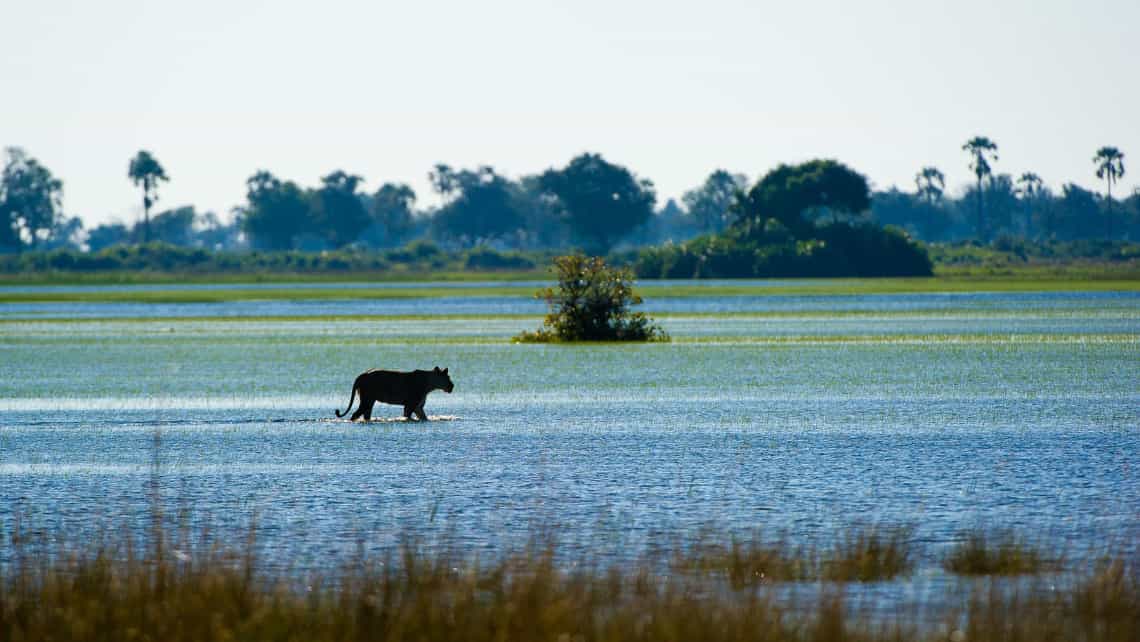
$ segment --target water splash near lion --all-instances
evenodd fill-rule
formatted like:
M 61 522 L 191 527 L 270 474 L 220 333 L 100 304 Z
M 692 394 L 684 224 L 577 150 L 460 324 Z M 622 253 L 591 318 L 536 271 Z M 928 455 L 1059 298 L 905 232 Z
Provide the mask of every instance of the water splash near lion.
M 367 421 L 358 420 L 354 422 L 347 419 L 328 419 L 327 421 L 334 423 L 356 423 L 367 424 L 390 423 L 402 423 L 415 424 L 437 422 L 459 421 L 462 417 L 455 415 L 428 415 L 428 421 L 418 421 L 401 416 L 383 417 L 375 417 Z

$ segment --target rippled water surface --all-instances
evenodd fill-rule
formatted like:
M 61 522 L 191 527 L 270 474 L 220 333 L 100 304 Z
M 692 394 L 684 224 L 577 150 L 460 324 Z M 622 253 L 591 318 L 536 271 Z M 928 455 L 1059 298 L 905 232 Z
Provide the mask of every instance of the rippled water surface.
M 973 525 L 1009 527 L 1076 549 L 1140 536 L 1140 297 L 1133 293 L 1004 294 L 657 298 L 646 302 L 675 340 L 668 344 L 556 346 L 510 344 L 512 334 L 537 326 L 541 309 L 528 299 L 511 297 L 312 302 L 239 302 L 212 304 L 0 304 L 0 526 L 19 519 L 71 536 L 125 523 L 144 529 L 155 486 L 166 506 L 218 531 L 242 531 L 254 518 L 267 555 L 299 565 L 389 544 L 402 534 L 447 535 L 474 547 L 495 547 L 553 525 L 566 545 L 603 553 L 636 550 L 655 537 L 712 529 L 747 534 L 757 529 L 824 541 L 854 524 L 906 524 L 935 549 Z M 429 424 L 398 422 L 399 407 L 379 406 L 381 420 L 366 424 L 334 420 L 332 410 L 347 405 L 353 376 L 368 367 L 407 368 L 449 366 L 457 388 L 428 397 Z M 397 315 L 450 313 L 523 316 L 402 318 Z

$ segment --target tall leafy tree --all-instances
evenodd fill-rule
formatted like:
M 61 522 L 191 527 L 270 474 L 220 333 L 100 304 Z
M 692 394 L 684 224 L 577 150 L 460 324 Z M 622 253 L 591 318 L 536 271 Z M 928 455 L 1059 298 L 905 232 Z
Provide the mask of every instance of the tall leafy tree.
M 1022 209 L 1022 204 L 1018 199 L 1014 179 L 1008 174 L 996 173 L 990 176 L 985 186 L 985 196 L 986 228 L 989 238 L 993 238 L 1001 234 L 1008 234 L 1014 231 L 1015 223 Z M 964 197 L 969 198 L 975 188 L 970 187 Z
M 416 199 L 416 195 L 413 189 L 405 184 L 384 183 L 371 198 L 371 212 L 373 220 L 383 231 L 384 239 L 388 245 L 397 245 L 410 234 L 414 226 L 413 217 L 413 210 Z
M 6 148 L 6 161 L 0 179 L 0 248 L 21 248 L 24 244 L 22 234 L 28 236 L 33 247 L 59 224 L 62 217 L 62 181 L 54 177 L 50 171 L 19 147 Z
M 747 177 L 740 174 L 732 174 L 722 169 L 717 169 L 709 175 L 701 186 L 682 194 L 682 202 L 699 227 L 706 232 L 716 232 L 722 230 L 730 221 L 730 211 L 734 201 L 747 187 Z
M 46 243 L 40 247 L 47 249 L 68 249 L 77 250 L 82 248 L 84 237 L 84 229 L 82 220 L 78 217 L 69 217 L 65 215 L 59 217 L 47 236 Z
M 122 223 L 115 222 L 113 223 L 104 223 L 93 228 L 88 231 L 87 244 L 90 251 L 95 252 L 116 245 L 128 243 L 130 232 L 127 226 Z
M 543 173 L 540 180 L 544 190 L 555 196 L 573 234 L 593 253 L 604 254 L 620 239 L 651 218 L 657 195 L 651 181 L 638 178 L 625 167 L 607 162 L 598 154 L 587 153 L 573 158 L 564 169 L 550 169 Z
M 436 214 L 432 222 L 435 232 L 439 237 L 467 246 L 476 245 L 493 239 L 505 237 L 519 230 L 524 222 L 516 196 L 517 186 L 487 165 L 474 170 L 454 170 L 445 165 L 438 165 L 429 176 L 434 188 L 448 201 Z
M 737 217 L 734 226 L 748 234 L 765 230 L 767 219 L 774 218 L 799 238 L 809 238 L 815 224 L 803 216 L 810 210 L 826 210 L 832 213 L 860 214 L 870 208 L 870 191 L 866 178 L 842 163 L 834 160 L 817 159 L 793 166 L 782 164 L 764 176 L 735 205 Z
M 242 210 L 240 219 L 242 229 L 255 247 L 277 250 L 293 249 L 296 238 L 313 227 L 310 200 L 306 193 L 292 181 L 283 182 L 267 171 L 260 170 L 247 180 L 247 204 Z
M 318 189 L 315 195 L 315 216 L 318 232 L 334 247 L 342 247 L 356 240 L 372 221 L 364 204 L 364 197 L 358 190 L 364 178 L 338 170 L 322 178 L 322 187 Z
M 158 199 L 157 189 L 159 182 L 165 182 L 169 180 L 164 169 L 154 156 L 149 151 L 141 150 L 130 161 L 128 169 L 128 177 L 137 187 L 141 187 L 143 194 L 144 215 L 143 238 L 144 242 L 150 241 L 150 221 L 149 212 L 152 206 Z
M 951 223 L 947 208 L 942 207 L 940 203 L 930 203 L 918 193 L 903 192 L 893 185 L 890 189 L 873 193 L 871 197 L 871 213 L 872 219 L 883 225 L 892 225 L 904 229 L 913 236 L 927 240 L 939 238 L 945 235 Z
M 645 236 L 647 244 L 654 244 L 673 241 L 680 242 L 695 235 L 696 231 L 696 219 L 673 198 L 669 198 L 658 210 Z M 715 219 L 714 229 L 719 232 L 724 230 L 725 220 L 730 216 L 732 204 L 738 195 L 734 194 L 731 200 L 726 204 L 726 211 L 722 212 L 719 219 Z M 746 182 L 746 177 L 737 174 L 736 178 Z
M 984 190 L 983 181 L 992 174 L 991 162 L 998 160 L 997 145 L 987 137 L 981 136 L 976 136 L 968 140 L 961 149 L 970 155 L 970 168 L 976 176 L 977 184 L 977 232 L 980 239 L 984 241 L 987 235 L 984 216 Z
M 931 166 L 927 166 L 922 168 L 915 176 L 915 181 L 917 194 L 929 204 L 933 205 L 937 203 L 942 199 L 945 187 L 945 178 L 942 172 L 936 168 Z
M 158 213 L 150 222 L 150 232 L 153 236 L 154 240 L 179 246 L 188 246 L 192 244 L 194 237 L 194 227 L 199 218 L 194 206 L 184 206 Z
M 1056 205 L 1058 212 L 1058 220 L 1055 224 L 1063 238 L 1087 238 L 1094 235 L 1088 222 L 1094 219 L 1100 212 L 1096 194 L 1077 185 L 1071 183 L 1062 186 L 1062 194 Z
M 1112 236 L 1112 218 L 1113 212 L 1112 185 L 1124 176 L 1125 169 L 1123 164 L 1124 154 L 1116 147 L 1106 146 L 1099 149 L 1093 159 L 1097 167 L 1096 176 L 1106 181 L 1108 210 L 1107 212 L 1108 236 Z
M 570 232 L 559 211 L 557 198 L 543 190 L 540 175 L 522 176 L 515 184 L 515 201 L 523 221 L 523 240 L 529 247 L 552 248 L 560 248 L 568 246 L 570 242 Z
M 235 217 L 231 223 L 224 223 L 214 211 L 207 211 L 196 216 L 194 230 L 194 241 L 196 245 L 209 249 L 220 250 L 234 247 L 239 243 L 240 217 Z

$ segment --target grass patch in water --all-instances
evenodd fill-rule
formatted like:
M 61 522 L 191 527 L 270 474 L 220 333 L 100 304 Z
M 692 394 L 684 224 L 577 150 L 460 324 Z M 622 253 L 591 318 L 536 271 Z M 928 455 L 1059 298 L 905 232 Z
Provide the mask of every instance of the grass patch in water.
M 670 567 L 674 572 L 695 576 L 718 576 L 726 579 L 733 589 L 740 589 L 751 586 L 774 582 L 811 580 L 819 577 L 818 556 L 802 548 L 794 548 L 784 541 L 766 543 L 755 537 L 751 540 L 744 541 L 733 538 L 727 545 L 702 541 L 675 552 Z
M 756 584 L 791 581 L 865 582 L 888 580 L 908 574 L 914 566 L 914 554 L 911 542 L 912 528 L 855 528 L 831 549 L 819 551 L 803 547 L 795 547 L 784 541 L 766 543 L 755 537 L 749 541 L 733 539 L 726 545 L 701 541 L 681 549 L 670 567 L 682 573 L 701 573 L 724 577 L 735 590 Z
M 1058 564 L 1046 560 L 1040 551 L 1026 540 L 1008 531 L 991 534 L 979 529 L 968 532 L 943 560 L 943 566 L 947 571 L 961 575 L 1011 575 L 1034 574 L 1047 570 L 1055 569 Z
M 827 552 L 821 562 L 821 578 L 833 581 L 848 582 L 852 581 L 865 582 L 888 580 L 909 573 L 915 564 L 911 541 L 912 529 L 899 527 L 889 528 L 859 528 L 848 533 L 832 550 Z

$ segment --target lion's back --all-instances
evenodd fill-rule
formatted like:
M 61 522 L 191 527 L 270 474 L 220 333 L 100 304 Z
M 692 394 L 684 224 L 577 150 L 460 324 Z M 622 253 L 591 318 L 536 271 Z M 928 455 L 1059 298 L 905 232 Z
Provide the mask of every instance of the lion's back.
M 389 404 L 408 405 L 418 401 L 425 394 L 425 384 L 416 372 L 404 372 L 385 370 L 370 370 L 361 375 L 365 382 L 361 386 L 378 401 Z

